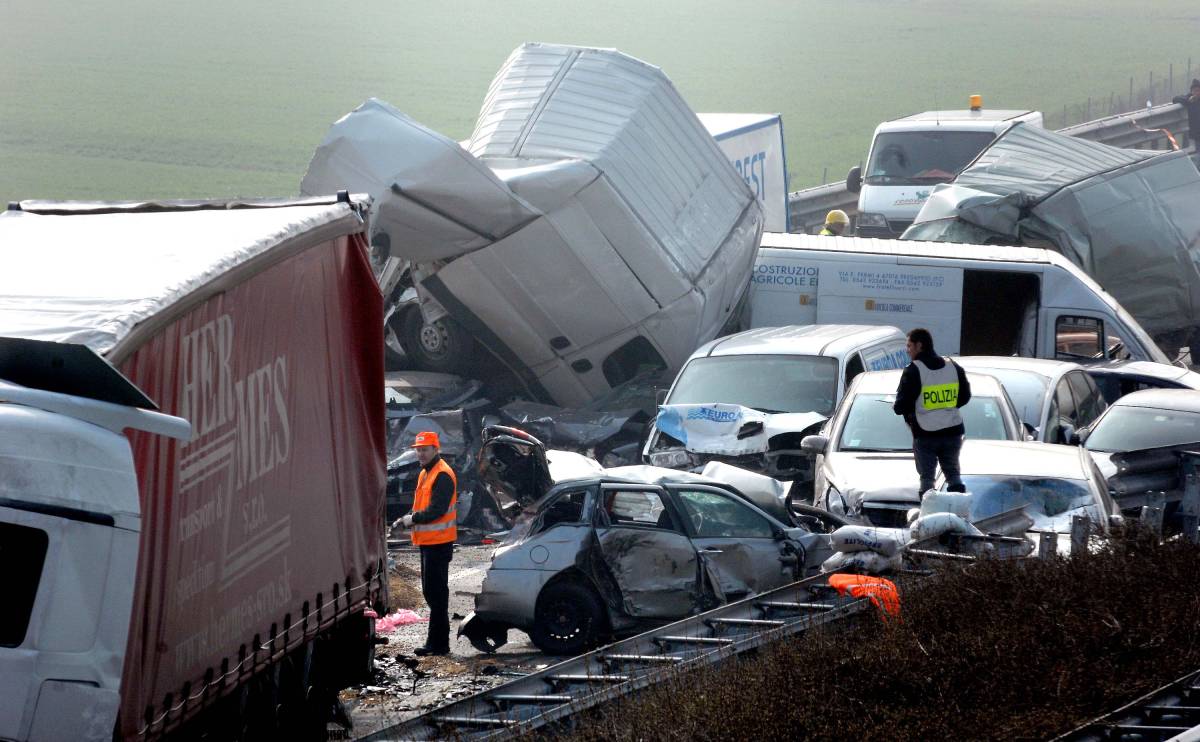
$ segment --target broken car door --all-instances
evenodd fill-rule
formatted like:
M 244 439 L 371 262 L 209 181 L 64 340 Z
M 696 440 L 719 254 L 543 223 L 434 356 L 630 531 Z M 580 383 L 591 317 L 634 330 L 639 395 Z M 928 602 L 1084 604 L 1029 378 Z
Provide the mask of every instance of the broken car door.
M 601 504 L 596 513 L 596 533 L 603 560 L 620 591 L 623 610 L 630 616 L 650 618 L 675 618 L 692 614 L 699 601 L 699 560 L 694 546 L 685 533 L 679 518 L 661 488 L 651 486 L 605 484 L 601 491 Z
M 690 485 L 673 489 L 693 535 L 693 542 L 698 549 L 711 582 L 722 600 L 728 602 L 790 583 L 795 579 L 791 567 L 795 560 L 781 561 L 781 557 L 790 557 L 789 540 L 775 538 L 781 529 L 763 514 L 737 498 L 718 489 Z

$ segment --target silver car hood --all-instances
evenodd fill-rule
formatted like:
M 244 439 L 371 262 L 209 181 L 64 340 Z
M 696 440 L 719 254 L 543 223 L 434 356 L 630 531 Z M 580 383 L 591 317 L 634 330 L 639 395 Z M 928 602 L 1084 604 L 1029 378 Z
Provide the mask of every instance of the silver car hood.
M 916 471 L 913 456 L 910 452 L 883 453 L 861 452 L 833 452 L 826 455 L 825 466 L 829 483 L 839 491 L 845 500 L 848 512 L 858 512 L 864 502 L 880 501 L 897 502 L 911 501 L 915 507 L 919 502 L 919 477 Z

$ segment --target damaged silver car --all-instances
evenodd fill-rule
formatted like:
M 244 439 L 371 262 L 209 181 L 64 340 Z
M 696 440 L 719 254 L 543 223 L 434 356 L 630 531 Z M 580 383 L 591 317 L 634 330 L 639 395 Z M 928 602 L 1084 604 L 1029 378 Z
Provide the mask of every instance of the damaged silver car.
M 476 599 L 476 609 L 459 628 L 478 650 L 491 652 L 505 643 L 512 627 L 527 632 L 536 646 L 551 655 L 574 655 L 610 636 L 628 634 L 795 581 L 813 573 L 831 553 L 828 535 L 784 524 L 725 483 L 699 475 L 647 466 L 620 467 L 590 476 L 551 483 L 540 441 L 517 430 L 497 427 L 487 430 L 479 471 L 484 481 L 502 492 L 497 497 L 529 502 L 497 550 Z M 830 530 L 845 522 L 833 515 L 813 525 L 814 530 Z

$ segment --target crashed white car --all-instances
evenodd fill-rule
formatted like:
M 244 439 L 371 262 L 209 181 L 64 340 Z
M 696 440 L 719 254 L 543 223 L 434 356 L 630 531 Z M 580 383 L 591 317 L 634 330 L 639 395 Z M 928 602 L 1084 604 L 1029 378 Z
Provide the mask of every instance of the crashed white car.
M 902 370 L 863 373 L 853 382 L 837 412 L 819 435 L 807 436 L 802 443 L 805 450 L 815 455 L 814 505 L 831 512 L 878 526 L 904 526 L 906 512 L 919 503 L 919 481 L 912 452 L 912 435 L 907 423 L 892 410 Z M 967 377 L 971 386 L 971 400 L 961 409 L 968 442 L 972 439 L 1022 441 L 1026 435 L 1012 404 L 1000 382 L 990 376 L 969 372 Z
M 904 334 L 892 326 L 832 325 L 801 325 L 754 329 L 714 340 L 695 351 L 673 383 L 643 450 L 643 460 L 650 465 L 698 471 L 707 462 L 720 461 L 776 478 L 806 482 L 811 479 L 810 459 L 799 450 L 802 437 L 826 421 L 854 377 L 865 371 L 900 368 L 908 363 Z

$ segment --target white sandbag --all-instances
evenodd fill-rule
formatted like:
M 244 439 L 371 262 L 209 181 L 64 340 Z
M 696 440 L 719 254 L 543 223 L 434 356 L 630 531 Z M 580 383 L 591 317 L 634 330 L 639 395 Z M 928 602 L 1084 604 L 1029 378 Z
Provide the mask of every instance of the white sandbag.
M 902 562 L 902 556 L 898 553 L 890 557 L 870 551 L 860 551 L 851 553 L 838 552 L 821 564 L 821 571 L 825 573 L 839 571 L 848 571 L 863 574 L 879 574 L 899 569 Z
M 835 551 L 848 553 L 853 552 L 868 551 L 878 553 L 889 558 L 897 553 L 908 540 L 908 529 L 886 528 L 847 525 L 839 528 L 831 534 L 831 542 Z
M 981 531 L 963 518 L 954 513 L 946 512 L 941 512 L 921 516 L 910 528 L 912 540 L 917 541 L 940 536 L 945 533 L 957 533 L 981 535 Z
M 909 527 L 920 517 L 921 513 L 919 508 L 910 508 L 906 513 L 906 523 Z
M 919 512 L 923 516 L 938 513 L 952 513 L 964 519 L 970 519 L 970 507 L 973 499 L 971 493 L 963 493 L 929 490 L 923 495 Z

